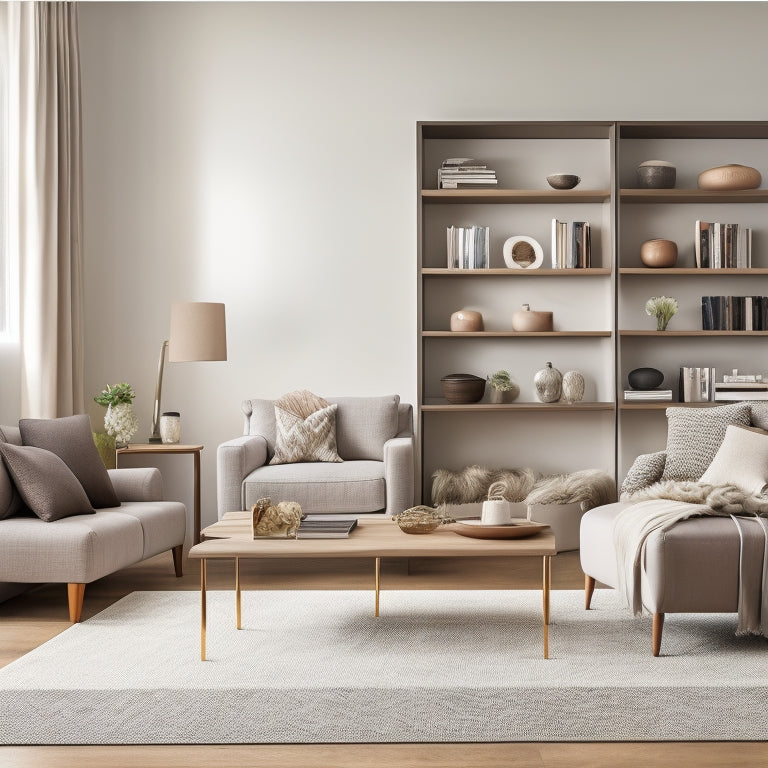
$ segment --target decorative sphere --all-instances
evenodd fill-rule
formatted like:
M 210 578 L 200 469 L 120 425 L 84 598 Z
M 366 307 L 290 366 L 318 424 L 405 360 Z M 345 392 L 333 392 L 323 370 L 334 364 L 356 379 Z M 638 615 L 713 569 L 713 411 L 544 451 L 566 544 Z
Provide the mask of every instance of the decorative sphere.
M 631 389 L 638 390 L 648 390 L 657 388 L 663 383 L 664 377 L 663 372 L 651 367 L 642 367 L 632 370 L 628 375 L 628 382 Z

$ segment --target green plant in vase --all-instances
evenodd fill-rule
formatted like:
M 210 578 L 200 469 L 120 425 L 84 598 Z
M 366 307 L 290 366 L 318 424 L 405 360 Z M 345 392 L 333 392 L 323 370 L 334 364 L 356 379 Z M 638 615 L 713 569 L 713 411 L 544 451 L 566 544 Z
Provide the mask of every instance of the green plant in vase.
M 94 402 L 107 407 L 104 423 L 107 434 L 114 436 L 117 446 L 126 445 L 138 429 L 138 421 L 133 410 L 132 402 L 135 397 L 135 392 L 128 383 L 120 383 L 113 386 L 107 385 L 106 389 L 94 397 Z
M 512 379 L 510 373 L 505 370 L 500 370 L 486 378 L 490 387 L 490 396 L 491 402 L 496 403 L 510 402 L 517 398 L 520 392 L 519 387 Z
M 657 322 L 657 331 L 662 331 L 666 330 L 668 324 L 671 319 L 678 310 L 678 303 L 676 299 L 664 296 L 650 298 L 646 303 L 645 310 L 648 315 L 656 318 Z

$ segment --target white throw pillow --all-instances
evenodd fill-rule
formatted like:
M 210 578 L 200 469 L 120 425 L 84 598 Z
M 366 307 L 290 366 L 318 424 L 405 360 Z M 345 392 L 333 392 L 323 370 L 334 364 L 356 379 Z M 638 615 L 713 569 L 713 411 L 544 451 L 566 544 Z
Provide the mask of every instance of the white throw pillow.
M 713 485 L 734 485 L 752 494 L 762 495 L 768 485 L 768 432 L 756 429 L 733 425 L 729 425 L 726 430 L 725 437 L 712 462 L 701 478 L 700 482 Z

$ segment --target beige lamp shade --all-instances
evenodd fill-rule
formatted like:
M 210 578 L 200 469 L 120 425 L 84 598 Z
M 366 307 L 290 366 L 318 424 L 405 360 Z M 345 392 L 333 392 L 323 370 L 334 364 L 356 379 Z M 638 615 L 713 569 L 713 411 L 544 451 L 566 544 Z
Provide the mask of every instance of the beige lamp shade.
M 224 303 L 200 302 L 174 302 L 171 306 L 168 358 L 170 362 L 203 361 L 223 361 L 227 359 L 225 308 Z

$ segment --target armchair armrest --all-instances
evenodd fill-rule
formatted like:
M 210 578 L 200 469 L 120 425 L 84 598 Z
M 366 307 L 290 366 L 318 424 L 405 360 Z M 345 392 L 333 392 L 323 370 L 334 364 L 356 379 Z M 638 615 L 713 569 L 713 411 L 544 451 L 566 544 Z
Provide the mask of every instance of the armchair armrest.
M 162 501 L 164 496 L 163 481 L 160 471 L 154 467 L 142 467 L 140 468 L 131 468 L 109 469 L 108 474 L 117 495 L 121 502 Z
M 217 451 L 217 496 L 218 514 L 219 520 L 226 512 L 241 510 L 243 505 L 242 496 L 242 481 L 247 475 L 260 466 L 265 465 L 267 458 L 267 442 L 265 437 L 261 435 L 247 435 L 230 440 L 219 445 Z
M 412 419 L 412 407 L 401 404 L 400 425 L 400 431 L 397 436 L 385 442 L 383 449 L 383 455 L 386 491 L 386 505 L 385 514 L 390 517 L 414 505 L 414 437 Z
M 625 500 L 634 493 L 660 480 L 663 473 L 666 461 L 666 450 L 652 453 L 639 455 L 634 461 L 622 483 L 620 495 L 621 500 Z

